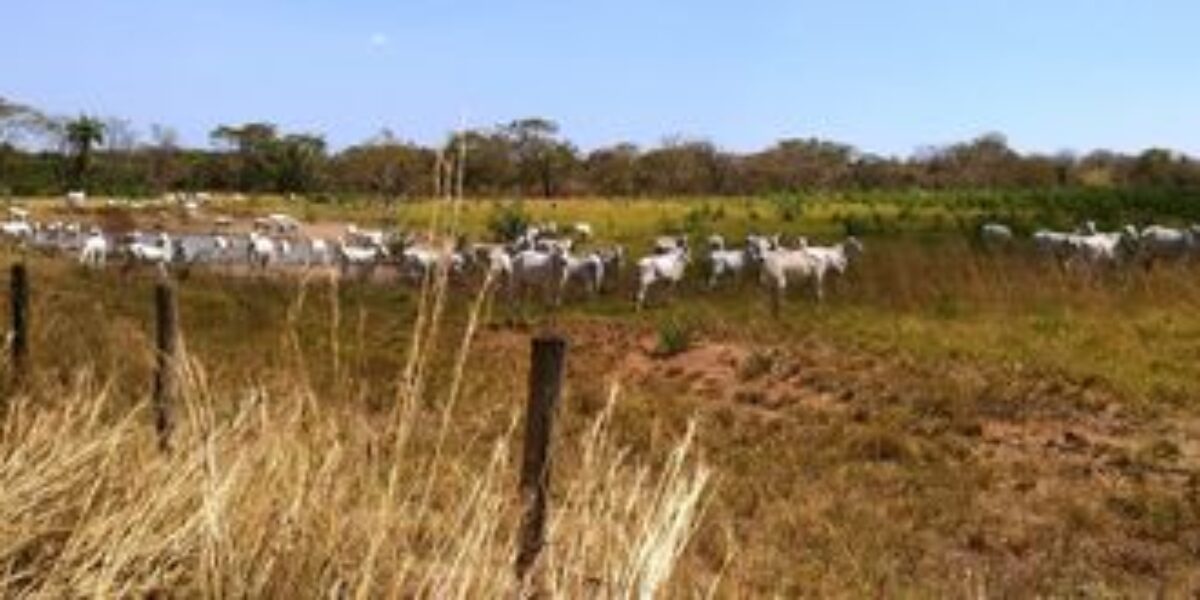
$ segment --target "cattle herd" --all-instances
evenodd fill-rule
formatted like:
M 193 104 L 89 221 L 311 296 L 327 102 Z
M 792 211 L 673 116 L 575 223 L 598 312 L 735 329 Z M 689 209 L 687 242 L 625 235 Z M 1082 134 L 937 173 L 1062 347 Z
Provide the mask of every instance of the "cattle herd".
M 1037 230 L 1031 236 L 1032 245 L 1039 254 L 1055 260 L 1066 269 L 1078 269 L 1093 271 L 1098 268 L 1113 267 L 1123 264 L 1139 264 L 1149 267 L 1159 262 L 1184 260 L 1200 254 L 1200 224 L 1182 228 L 1175 228 L 1158 225 L 1150 225 L 1140 229 L 1133 225 L 1127 225 L 1115 231 L 1099 231 L 1094 221 L 1086 221 L 1074 231 Z M 980 240 L 986 245 L 994 247 L 1012 244 L 1015 236 L 1009 227 L 995 223 L 986 223 L 979 228 Z
M 692 268 L 693 257 L 687 236 L 663 236 L 654 240 L 648 253 L 628 265 L 624 246 L 591 244 L 592 228 L 586 222 L 560 228 L 554 222 L 529 226 L 509 240 L 476 244 L 463 239 L 443 243 L 390 231 L 363 229 L 348 223 L 333 240 L 305 234 L 303 225 L 290 215 L 279 213 L 255 219 L 249 232 L 233 233 L 233 219 L 216 217 L 208 234 L 132 231 L 115 235 L 78 223 L 37 223 L 24 208 L 12 207 L 7 221 L 0 222 L 0 235 L 21 247 L 77 258 L 87 268 L 101 268 L 114 259 L 127 269 L 149 264 L 161 270 L 206 266 L 244 273 L 321 268 L 334 269 L 342 275 L 371 279 L 380 267 L 390 267 L 401 280 L 419 283 L 442 267 L 455 278 L 484 275 L 515 300 L 528 298 L 531 291 L 557 306 L 573 287 L 590 296 L 617 288 L 624 271 L 632 271 L 635 307 L 642 309 L 655 288 L 672 294 Z M 810 245 L 802 236 L 784 244 L 780 236 L 750 234 L 739 244 L 728 244 L 722 235 L 709 236 L 704 254 L 705 282 L 710 289 L 754 275 L 777 305 L 790 287 L 807 284 L 817 302 L 823 299 L 826 279 L 844 274 L 865 247 L 853 235 L 830 246 Z M 1178 229 L 1155 225 L 1139 230 L 1131 225 L 1114 232 L 1100 232 L 1091 221 L 1072 231 L 1038 230 L 1031 237 L 1034 249 L 1068 269 L 1093 268 L 1140 260 L 1146 263 L 1187 258 L 1200 250 L 1200 226 Z M 979 240 L 987 247 L 1006 247 L 1016 242 L 1011 227 L 989 222 L 978 229 Z

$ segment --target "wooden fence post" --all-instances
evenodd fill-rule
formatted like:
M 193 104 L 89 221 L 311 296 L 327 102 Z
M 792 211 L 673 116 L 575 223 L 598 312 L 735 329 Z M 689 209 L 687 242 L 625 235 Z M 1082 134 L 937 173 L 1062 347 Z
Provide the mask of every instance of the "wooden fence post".
M 550 481 L 550 444 L 552 436 L 554 410 L 560 399 L 567 345 L 565 339 L 557 336 L 540 336 L 532 339 L 532 351 L 520 490 L 523 511 L 516 560 L 516 573 L 519 581 L 524 582 L 535 565 L 545 542 L 548 494 Z
M 170 448 L 170 437 L 172 428 L 171 415 L 171 406 L 176 400 L 178 385 L 177 307 L 175 299 L 175 290 L 168 281 L 160 281 L 155 289 L 156 323 L 156 344 L 157 356 L 153 395 L 153 405 L 156 431 L 158 435 L 160 450 L 167 452 Z
M 28 365 L 28 331 L 29 291 L 27 271 L 25 263 L 17 263 L 12 266 L 10 283 L 11 287 L 11 325 L 12 329 L 11 350 L 11 360 L 14 381 L 19 382 L 24 379 Z

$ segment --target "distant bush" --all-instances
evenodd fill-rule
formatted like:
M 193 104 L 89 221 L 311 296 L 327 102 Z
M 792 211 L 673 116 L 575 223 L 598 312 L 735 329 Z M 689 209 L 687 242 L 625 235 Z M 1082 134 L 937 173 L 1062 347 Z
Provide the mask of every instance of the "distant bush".
M 708 233 L 711 228 L 707 225 L 713 220 L 712 215 L 712 210 L 709 205 L 705 204 L 697 208 L 688 209 L 683 218 L 683 231 L 692 236 L 702 236 Z
M 792 222 L 798 220 L 803 216 L 805 208 L 805 200 L 800 194 L 782 194 L 771 197 L 771 201 L 774 206 L 779 219 L 785 222 Z
M 844 235 L 849 236 L 862 236 L 868 232 L 869 227 L 866 221 L 860 217 L 854 216 L 845 216 L 840 219 Z
M 524 233 L 530 225 L 531 219 L 520 201 L 509 203 L 503 203 L 497 206 L 488 217 L 487 224 L 488 231 L 496 238 L 507 240 L 515 239 Z

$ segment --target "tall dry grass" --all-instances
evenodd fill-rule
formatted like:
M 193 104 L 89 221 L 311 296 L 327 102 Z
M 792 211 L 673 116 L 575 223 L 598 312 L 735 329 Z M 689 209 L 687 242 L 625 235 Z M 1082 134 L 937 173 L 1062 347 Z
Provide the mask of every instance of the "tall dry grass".
M 481 469 L 464 452 L 448 446 L 436 462 L 417 444 L 396 443 L 397 452 L 382 448 L 376 425 L 345 410 L 320 407 L 301 390 L 279 396 L 248 389 L 232 411 L 220 415 L 217 406 L 226 400 L 204 389 L 190 394 L 169 456 L 157 452 L 145 405 L 121 415 L 106 388 L 85 371 L 70 387 L 15 399 L 5 420 L 0 459 L 0 586 L 5 596 L 129 596 L 160 592 L 189 596 L 295 597 L 324 595 L 474 597 L 513 593 L 514 471 L 509 459 L 512 435 L 494 443 Z M 688 459 L 692 439 L 685 439 L 661 470 L 633 464 L 608 440 L 608 419 L 602 415 L 578 445 L 581 468 L 562 475 L 546 550 L 543 586 L 565 595 L 646 595 L 662 586 L 689 537 L 709 474 Z

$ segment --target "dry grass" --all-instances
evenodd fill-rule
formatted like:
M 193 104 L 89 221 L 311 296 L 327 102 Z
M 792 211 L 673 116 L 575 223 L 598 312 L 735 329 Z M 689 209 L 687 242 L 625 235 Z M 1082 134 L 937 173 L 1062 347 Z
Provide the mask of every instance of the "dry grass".
M 415 440 L 387 440 L 375 424 L 349 411 L 323 407 L 300 388 L 283 396 L 250 389 L 231 406 L 228 399 L 201 389 L 190 394 L 169 455 L 158 454 L 144 407 L 126 412 L 91 374 L 84 371 L 70 387 L 16 398 L 5 421 L 0 480 L 0 587 L 5 595 L 129 597 L 164 591 L 173 595 L 218 597 L 381 596 L 490 597 L 513 594 L 513 478 L 508 435 L 490 444 L 482 466 L 468 449 L 446 451 L 435 463 Z M 629 461 L 608 439 L 608 420 L 602 416 L 573 450 L 585 457 L 578 468 L 564 473 L 547 550 L 544 586 L 563 595 L 629 595 L 662 587 L 691 533 L 709 473 L 689 461 L 690 439 L 685 439 L 663 469 L 652 471 Z

